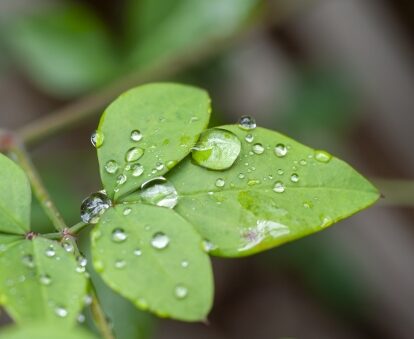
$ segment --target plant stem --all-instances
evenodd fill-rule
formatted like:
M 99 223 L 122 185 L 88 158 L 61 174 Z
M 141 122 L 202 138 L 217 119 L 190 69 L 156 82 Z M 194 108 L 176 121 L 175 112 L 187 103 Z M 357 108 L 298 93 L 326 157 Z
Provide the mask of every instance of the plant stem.
M 110 326 L 107 321 L 106 317 L 102 309 L 97 296 L 94 286 L 92 284 L 91 289 L 91 293 L 92 299 L 91 310 L 95 323 L 104 339 L 115 339 Z
M 389 179 L 379 178 L 372 179 L 373 183 L 377 186 L 384 197 L 382 200 L 382 204 L 386 205 L 401 206 L 414 206 L 414 180 Z
M 18 162 L 23 169 L 27 175 L 31 184 L 33 192 L 47 216 L 52 222 L 56 230 L 62 231 L 67 227 L 61 215 L 51 199 L 48 193 L 43 184 L 41 179 L 36 170 L 29 156 L 23 146 L 19 141 L 15 141 L 11 146 L 10 150 L 16 157 Z

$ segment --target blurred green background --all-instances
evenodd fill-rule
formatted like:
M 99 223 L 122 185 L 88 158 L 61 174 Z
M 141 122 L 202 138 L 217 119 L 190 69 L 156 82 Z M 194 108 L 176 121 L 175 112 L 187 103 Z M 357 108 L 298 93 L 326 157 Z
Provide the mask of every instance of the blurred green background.
M 79 206 L 84 197 L 101 188 L 95 152 L 89 141 L 104 106 L 125 89 L 141 83 L 160 80 L 183 82 L 207 88 L 213 100 L 213 124 L 233 123 L 243 114 L 253 115 L 261 126 L 277 130 L 313 147 L 325 149 L 349 162 L 367 176 L 383 184 L 385 197 L 378 205 L 323 232 L 259 255 L 239 260 L 213 259 L 216 283 L 215 303 L 208 324 L 189 324 L 161 319 L 135 309 L 129 302 L 114 294 L 92 273 L 104 307 L 119 339 L 230 338 L 413 338 L 414 332 L 414 191 L 402 182 L 387 186 L 385 179 L 414 179 L 413 132 L 414 128 L 414 6 L 411 0 L 132 0 L 113 1 L 2 0 L 0 4 L 0 128 L 28 132 L 36 120 L 64 112 L 69 115 L 88 110 L 87 102 L 99 109 L 89 111 L 86 119 L 41 141 L 32 142 L 28 145 L 41 175 L 69 225 L 79 221 Z M 51 226 L 38 205 L 33 206 L 33 222 L 37 230 L 51 230 Z M 88 253 L 87 233 L 80 238 L 83 252 Z M 0 312 L 0 325 L 12 322 L 4 312 Z M 404 206 L 397 206 L 393 198 L 398 192 Z M 94 328 L 85 309 L 86 320 L 82 325 Z

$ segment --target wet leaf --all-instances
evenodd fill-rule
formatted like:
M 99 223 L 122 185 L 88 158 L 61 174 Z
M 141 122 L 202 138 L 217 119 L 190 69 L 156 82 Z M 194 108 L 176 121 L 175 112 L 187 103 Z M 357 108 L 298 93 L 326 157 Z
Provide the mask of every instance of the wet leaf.
M 11 160 L 0 153 L 0 166 L 1 170 L 0 185 L 0 232 L 15 234 L 24 234 L 30 229 L 30 214 L 31 194 L 30 185 L 26 176 L 22 169 Z
M 6 245 L 6 250 L 0 253 L 0 303 L 4 305 L 9 315 L 18 323 L 26 323 L 36 321 L 50 322 L 62 325 L 72 325 L 83 307 L 83 299 L 86 293 L 86 279 L 83 273 L 77 272 L 78 265 L 73 255 L 67 253 L 57 242 L 38 237 L 34 239 L 15 241 Z M 0 241 L 4 241 L 3 236 Z
M 222 172 L 206 170 L 187 159 L 168 175 L 168 179 L 173 183 L 179 194 L 179 201 L 175 211 L 191 222 L 200 234 L 211 242 L 212 254 L 227 257 L 239 257 L 259 252 L 319 231 L 371 205 L 378 199 L 379 195 L 375 187 L 346 163 L 322 151 L 316 151 L 276 132 L 260 128 L 245 131 L 236 126 L 224 126 L 223 128 L 235 133 L 242 142 L 242 149 L 239 157 L 230 169 Z
M 160 316 L 173 318 L 186 321 L 195 321 L 205 319 L 212 303 L 213 289 L 212 273 L 208 256 L 202 251 L 201 244 L 202 239 L 189 223 L 170 209 L 147 205 L 130 204 L 119 205 L 106 211 L 92 234 L 92 252 L 95 269 L 110 287 L 142 309 L 147 309 Z M 127 215 L 123 215 L 126 208 L 131 209 Z
M 206 92 L 193 87 L 173 84 L 162 83 L 141 86 L 133 89 L 123 94 L 108 107 L 101 119 L 98 130 L 103 135 L 103 143 L 98 149 L 101 178 L 108 195 L 116 199 L 122 195 L 137 189 L 146 181 L 165 173 L 188 154 L 203 130 L 207 126 L 210 114 L 210 100 Z
M 0 332 L 0 338 L 3 339 L 47 339 L 51 338 L 68 339 L 92 339 L 96 337 L 83 329 L 75 328 L 68 330 L 66 329 L 64 330 L 57 324 L 34 323 L 27 326 L 21 327 L 13 327 L 7 328 Z

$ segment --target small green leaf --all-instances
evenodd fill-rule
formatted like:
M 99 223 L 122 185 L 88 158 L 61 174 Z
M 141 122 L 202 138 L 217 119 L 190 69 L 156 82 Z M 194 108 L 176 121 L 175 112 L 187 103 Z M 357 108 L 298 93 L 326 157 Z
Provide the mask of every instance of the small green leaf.
M 92 252 L 95 268 L 106 283 L 116 291 L 142 309 L 148 309 L 160 316 L 169 317 L 186 321 L 195 321 L 205 319 L 212 303 L 213 287 L 212 274 L 208 256 L 202 250 L 200 237 L 190 224 L 170 209 L 146 205 L 127 204 L 117 206 L 106 211 L 92 235 Z
M 102 135 L 103 143 L 98 149 L 98 157 L 102 182 L 109 196 L 117 198 L 140 187 L 142 183 L 150 179 L 164 174 L 187 155 L 196 142 L 200 134 L 207 126 L 210 114 L 210 99 L 205 91 L 189 86 L 163 83 L 165 84 L 151 84 L 138 87 L 123 94 L 108 107 L 101 119 L 97 133 Z
M 15 234 L 25 234 L 30 229 L 30 215 L 31 195 L 30 184 L 23 170 L 11 160 L 0 153 L 0 166 L 1 170 L 0 185 L 0 232 Z
M 179 202 L 175 210 L 187 220 L 191 222 L 200 234 L 211 243 L 212 254 L 227 257 L 239 257 L 259 252 L 318 231 L 367 207 L 375 202 L 379 196 L 377 189 L 347 164 L 325 152 L 314 150 L 278 133 L 261 128 L 245 131 L 236 126 L 224 126 L 223 128 L 236 134 L 242 142 L 242 148 L 239 158 L 230 169 L 222 172 L 211 171 L 196 165 L 186 158 L 168 177 L 179 193 Z
M 14 320 L 19 323 L 26 323 L 38 320 L 56 323 L 63 325 L 72 325 L 83 307 L 83 299 L 86 293 L 86 279 L 83 273 L 77 272 L 77 263 L 74 257 L 63 249 L 59 243 L 39 237 L 32 240 L 21 240 L 9 244 L 4 252 L 0 252 L 0 303 L 4 305 L 7 311 Z M 3 236 L 0 241 L 4 241 Z
M 21 327 L 13 327 L 7 328 L 0 332 L 0 339 L 53 339 L 92 339 L 96 338 L 95 336 L 81 328 L 66 329 L 62 329 L 58 324 L 54 324 L 34 323 L 27 326 Z
M 34 82 L 44 90 L 54 95 L 62 97 L 69 97 L 76 96 L 103 84 L 114 76 L 118 71 L 116 59 L 109 35 L 105 28 L 95 15 L 84 6 L 76 5 L 59 5 L 16 20 L 11 20 L 5 27 L 5 35 L 6 45 L 10 53 Z

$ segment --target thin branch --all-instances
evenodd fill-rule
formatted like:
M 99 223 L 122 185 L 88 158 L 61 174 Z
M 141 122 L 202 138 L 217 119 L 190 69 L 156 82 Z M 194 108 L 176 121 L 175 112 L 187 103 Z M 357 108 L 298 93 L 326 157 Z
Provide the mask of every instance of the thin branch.
M 95 286 L 91 285 L 91 292 L 92 300 L 91 309 L 92 315 L 97 326 L 101 334 L 103 339 L 115 339 L 112 330 L 102 309 L 94 287 Z

